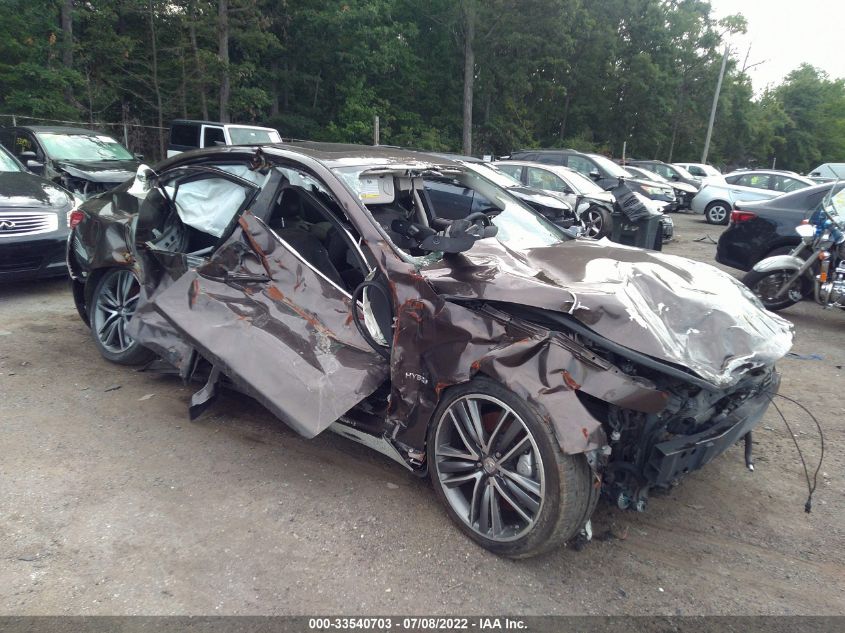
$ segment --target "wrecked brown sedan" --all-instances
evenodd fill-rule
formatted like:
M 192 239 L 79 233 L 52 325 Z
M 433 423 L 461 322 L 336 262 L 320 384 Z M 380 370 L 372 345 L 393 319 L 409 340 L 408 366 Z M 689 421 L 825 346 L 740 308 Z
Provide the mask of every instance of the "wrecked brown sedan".
M 382 148 L 302 143 L 256 147 L 229 147 L 184 154 L 140 173 L 136 181 L 86 203 L 69 241 L 68 258 L 77 305 L 103 357 L 121 364 L 142 364 L 157 356 L 176 368 L 183 379 L 205 382 L 191 399 L 191 417 L 201 414 L 221 387 L 234 388 L 256 399 L 297 432 L 309 438 L 330 429 L 385 454 L 416 473 L 428 474 L 452 518 L 471 538 L 492 551 L 509 556 L 530 556 L 566 541 L 585 529 L 601 492 L 621 507 L 644 509 L 650 489 L 667 486 L 713 459 L 757 425 L 780 381 L 773 364 L 790 349 L 790 324 L 765 310 L 739 282 L 711 267 L 681 258 L 576 237 L 544 220 L 496 185 L 457 163 L 425 154 Z M 426 185 L 435 182 L 472 201 L 463 217 L 432 204 Z

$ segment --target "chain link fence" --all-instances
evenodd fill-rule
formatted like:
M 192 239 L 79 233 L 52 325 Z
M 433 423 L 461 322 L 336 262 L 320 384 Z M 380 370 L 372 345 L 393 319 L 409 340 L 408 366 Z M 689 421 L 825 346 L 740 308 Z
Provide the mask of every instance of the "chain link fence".
M 98 131 L 113 137 L 125 146 L 132 152 L 144 156 L 144 161 L 151 164 L 163 158 L 161 147 L 166 147 L 168 128 L 142 124 L 137 121 L 130 121 L 118 123 L 92 121 L 68 121 L 14 114 L 0 114 L 0 127 L 40 125 L 75 127 Z

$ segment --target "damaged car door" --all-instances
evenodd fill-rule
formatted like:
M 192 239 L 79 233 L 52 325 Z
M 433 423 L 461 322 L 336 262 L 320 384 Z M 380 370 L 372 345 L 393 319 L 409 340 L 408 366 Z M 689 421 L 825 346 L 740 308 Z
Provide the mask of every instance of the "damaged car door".
M 324 248 L 315 236 L 292 244 L 264 222 L 273 209 L 257 205 L 253 211 L 239 213 L 227 236 L 202 264 L 188 269 L 164 288 L 150 293 L 147 310 L 137 312 L 134 321 L 144 321 L 151 309 L 166 320 L 190 347 L 212 366 L 207 385 L 192 400 L 192 416 L 198 415 L 213 399 L 219 379 L 224 374 L 238 389 L 255 398 L 301 435 L 312 438 L 377 389 L 388 376 L 388 363 L 360 335 L 353 321 L 352 295 L 328 266 Z

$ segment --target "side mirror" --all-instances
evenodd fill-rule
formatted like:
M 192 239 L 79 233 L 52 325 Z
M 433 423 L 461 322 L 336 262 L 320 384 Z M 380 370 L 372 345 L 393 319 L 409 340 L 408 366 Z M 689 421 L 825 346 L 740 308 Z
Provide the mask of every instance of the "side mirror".
M 816 177 L 820 176 L 820 172 L 818 171 L 814 171 L 816 172 L 813 172 L 809 175 L 812 176 Z
M 599 180 L 601 177 L 600 173 L 598 172 L 599 171 L 594 169 L 589 172 L 589 177 L 595 181 Z
M 39 161 L 32 159 L 26 161 L 26 167 L 31 171 L 39 175 L 43 175 L 45 164 Z
M 140 153 L 135 153 L 134 155 L 137 160 L 139 161 L 143 161 L 144 159 L 144 155 Z
M 678 180 L 679 182 L 680 178 L 678 175 L 674 174 L 672 176 L 672 180 L 677 182 Z

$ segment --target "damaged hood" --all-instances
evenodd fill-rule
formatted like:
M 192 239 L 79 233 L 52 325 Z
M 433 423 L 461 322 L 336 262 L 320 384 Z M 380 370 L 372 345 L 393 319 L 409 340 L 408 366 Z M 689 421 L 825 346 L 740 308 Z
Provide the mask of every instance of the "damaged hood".
M 730 386 L 752 367 L 773 364 L 787 353 L 792 343 L 792 324 L 765 309 L 743 284 L 714 267 L 680 257 L 616 244 L 608 241 L 574 240 L 522 251 L 513 249 L 493 238 L 478 241 L 469 252 L 446 258 L 420 271 L 441 295 L 453 298 L 487 300 L 540 308 L 568 314 L 598 334 L 625 347 L 663 361 L 686 367 L 718 388 Z
M 138 166 L 140 162 L 129 160 L 99 161 L 78 161 L 60 160 L 55 162 L 55 168 L 64 171 L 72 177 L 88 180 L 92 182 L 113 183 L 121 183 L 134 177 Z

